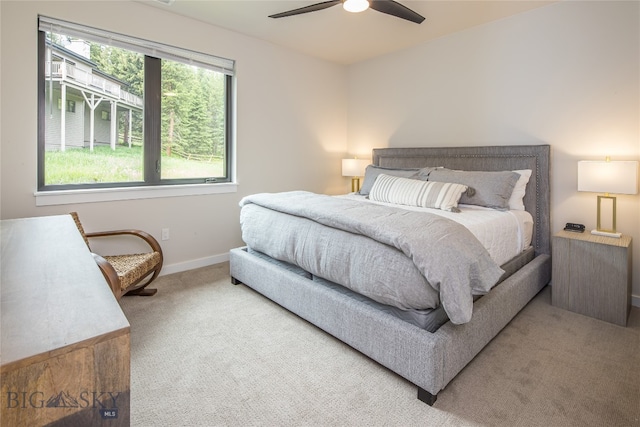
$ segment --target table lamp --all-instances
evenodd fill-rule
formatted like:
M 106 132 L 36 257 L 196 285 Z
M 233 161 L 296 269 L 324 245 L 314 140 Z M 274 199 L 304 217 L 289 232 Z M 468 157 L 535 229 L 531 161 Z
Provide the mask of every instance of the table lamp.
M 608 158 L 604 161 L 578 161 L 578 191 L 605 193 L 597 196 L 597 225 L 596 230 L 592 230 L 592 234 L 601 235 L 620 238 L 622 234 L 616 231 L 616 197 L 609 194 L 638 194 L 638 161 L 612 161 Z M 611 223 L 611 228 L 602 227 L 602 204 L 605 200 L 610 202 L 612 208 Z
M 352 159 L 342 159 L 342 176 L 347 176 L 352 177 L 352 192 L 356 192 L 360 190 L 360 177 L 364 175 L 366 167 L 369 165 L 369 161 L 365 159 L 360 159 L 354 158 Z

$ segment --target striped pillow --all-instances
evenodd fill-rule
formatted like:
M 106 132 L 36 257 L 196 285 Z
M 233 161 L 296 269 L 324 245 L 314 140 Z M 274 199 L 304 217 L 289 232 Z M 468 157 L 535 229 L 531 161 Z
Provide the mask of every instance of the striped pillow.
M 370 200 L 404 205 L 439 209 L 454 212 L 460 212 L 457 206 L 461 196 L 467 189 L 465 185 L 453 183 L 446 183 L 434 181 L 424 181 L 380 174 L 377 178 L 370 192 L 369 196 Z

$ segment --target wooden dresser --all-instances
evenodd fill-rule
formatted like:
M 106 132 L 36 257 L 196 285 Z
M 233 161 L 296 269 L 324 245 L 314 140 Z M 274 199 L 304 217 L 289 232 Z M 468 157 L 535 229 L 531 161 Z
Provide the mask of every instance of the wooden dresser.
M 1 221 L 1 272 L 0 301 L 1 305 L 0 362 L 1 399 L 0 424 L 6 426 L 76 425 L 81 426 L 128 426 L 130 422 L 130 326 L 70 216 L 54 216 Z

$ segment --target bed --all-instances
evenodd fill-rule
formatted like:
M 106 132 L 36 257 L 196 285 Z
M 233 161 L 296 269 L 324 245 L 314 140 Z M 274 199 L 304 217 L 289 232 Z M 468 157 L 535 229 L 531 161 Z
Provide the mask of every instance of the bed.
M 499 265 L 499 274 L 474 252 L 470 252 L 469 270 L 474 278 L 464 292 L 453 291 L 459 283 L 458 271 L 443 269 L 436 278 L 428 277 L 429 283 L 436 283 L 437 297 L 441 297 L 440 306 L 425 310 L 433 314 L 426 326 L 397 314 L 415 309 L 362 293 L 359 286 L 330 273 L 318 275 L 313 264 L 295 265 L 297 261 L 266 253 L 258 239 L 277 239 L 278 233 L 269 235 L 269 227 L 255 229 L 251 237 L 249 226 L 242 234 L 259 249 L 250 245 L 230 250 L 230 272 L 233 283 L 246 285 L 366 355 L 416 385 L 418 399 L 430 405 L 434 404 L 440 391 L 469 363 L 550 280 L 550 212 L 549 177 L 550 147 L 546 145 L 521 146 L 386 148 L 373 150 L 372 166 L 382 172 L 371 190 L 379 195 L 382 179 L 405 183 L 404 178 L 389 178 L 385 171 L 407 170 L 432 172 L 435 168 L 446 168 L 454 178 L 459 171 L 472 175 L 477 171 L 496 173 L 531 170 L 522 201 L 522 209 L 531 219 L 530 246 L 508 261 Z M 358 246 L 353 246 L 340 256 L 317 256 L 325 271 L 347 271 L 342 263 L 361 262 L 368 251 L 359 257 L 348 255 L 363 243 L 358 241 Z M 324 213 L 320 212 L 317 218 L 305 221 L 306 227 L 321 227 L 326 239 L 332 240 L 335 233 L 350 233 L 350 231 L 328 229 L 342 225 L 322 223 Z M 409 237 L 401 237 L 400 252 L 412 258 L 419 258 L 426 249 Z M 365 209 L 348 197 L 324 197 L 331 199 L 328 209 Z M 317 196 L 297 192 L 292 196 L 313 202 Z M 388 211 L 374 219 L 386 228 Z M 258 197 L 245 202 L 243 209 L 261 203 Z M 396 239 L 397 232 L 382 232 L 376 227 L 376 233 L 391 234 L 390 239 Z M 392 216 L 391 223 L 403 222 L 397 219 L 411 214 Z M 403 260 L 392 251 L 384 254 L 394 259 Z M 267 214 L 269 207 L 260 206 L 258 212 Z M 438 268 L 423 268 L 416 262 L 418 272 Z M 406 245 L 418 244 L 417 249 L 405 249 Z M 367 216 L 364 210 L 357 210 L 357 216 Z M 297 218 L 298 212 L 283 215 Z M 402 270 L 411 270 L 404 264 L 399 264 Z M 415 221 L 417 217 L 412 216 L 406 221 Z M 311 233 L 314 229 L 308 228 L 304 232 Z M 365 176 L 364 187 L 369 185 Z M 447 205 L 453 212 L 457 208 Z

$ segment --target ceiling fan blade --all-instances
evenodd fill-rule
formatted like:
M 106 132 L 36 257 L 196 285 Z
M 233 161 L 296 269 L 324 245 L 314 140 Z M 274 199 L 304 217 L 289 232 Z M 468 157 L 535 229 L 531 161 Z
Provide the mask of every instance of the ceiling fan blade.
M 425 19 L 424 17 L 403 5 L 393 0 L 369 0 L 370 6 L 371 9 L 400 18 L 411 21 L 418 24 L 422 23 Z
M 332 1 L 327 1 L 296 9 L 268 16 L 271 18 L 278 18 L 285 17 L 317 11 L 325 9 L 333 6 L 337 4 L 341 3 L 341 0 L 330 0 Z

